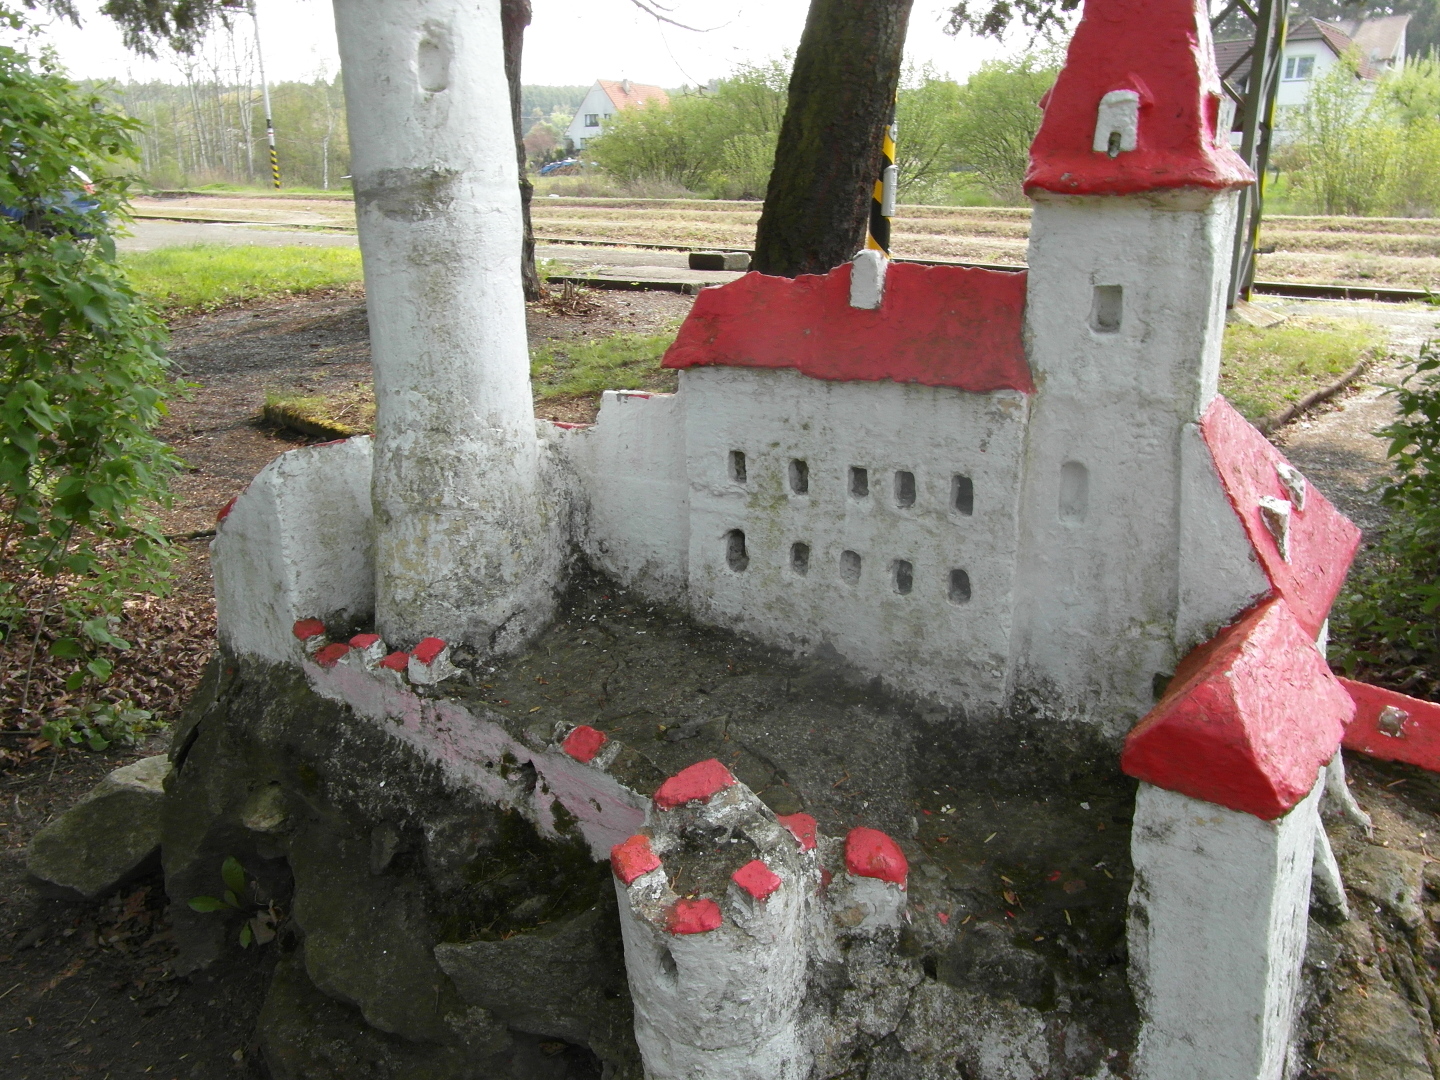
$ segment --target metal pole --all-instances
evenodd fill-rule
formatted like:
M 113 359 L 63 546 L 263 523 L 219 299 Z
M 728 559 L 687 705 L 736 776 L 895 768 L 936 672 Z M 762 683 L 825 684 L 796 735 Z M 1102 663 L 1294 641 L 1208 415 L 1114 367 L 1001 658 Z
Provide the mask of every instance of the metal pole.
M 883 134 L 882 147 L 883 163 L 880 176 L 875 182 L 872 189 L 872 198 L 866 244 L 867 249 L 877 250 L 888 258 L 891 245 L 891 218 L 894 213 L 898 169 L 895 163 L 897 130 L 896 107 L 892 105 L 891 116 Z
M 248 8 L 251 16 L 255 35 L 257 58 L 262 89 L 262 96 L 265 118 L 270 165 L 274 188 L 280 189 L 281 182 L 269 91 L 264 69 L 262 48 L 255 0 L 249 0 Z
M 1240 154 L 1258 177 L 1254 187 L 1241 192 L 1233 251 L 1231 279 L 1227 294 L 1227 306 L 1233 306 L 1240 299 L 1248 299 L 1253 282 L 1263 205 L 1263 191 L 1271 143 L 1286 24 L 1286 0 L 1258 0 L 1253 6 L 1246 0 L 1230 0 L 1212 19 L 1212 29 L 1218 32 L 1227 18 L 1237 14 L 1247 22 L 1253 35 L 1250 48 L 1220 73 L 1225 93 L 1234 104 L 1241 135 Z M 1243 90 L 1238 87 L 1235 78 L 1249 63 Z

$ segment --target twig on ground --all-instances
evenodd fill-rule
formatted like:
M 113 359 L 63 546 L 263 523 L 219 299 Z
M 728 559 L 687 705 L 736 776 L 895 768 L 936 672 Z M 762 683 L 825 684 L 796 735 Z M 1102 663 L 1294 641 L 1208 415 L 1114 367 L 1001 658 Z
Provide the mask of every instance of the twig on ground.
M 1373 363 L 1373 357 L 1366 356 L 1332 383 L 1313 391 L 1284 408 L 1261 419 L 1256 425 L 1262 433 L 1268 436 L 1317 405 L 1332 398 L 1356 381 Z

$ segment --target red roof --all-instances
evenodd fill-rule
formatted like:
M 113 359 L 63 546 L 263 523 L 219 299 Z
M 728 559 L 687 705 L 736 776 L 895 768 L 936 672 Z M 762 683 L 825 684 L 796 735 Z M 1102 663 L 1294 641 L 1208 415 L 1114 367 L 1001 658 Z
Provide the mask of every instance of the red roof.
M 635 83 L 628 80 L 615 81 L 601 79 L 596 81 L 618 110 L 653 102 L 662 107 L 669 104 L 668 95 L 665 90 L 657 86 Z
M 850 263 L 822 275 L 805 275 L 792 279 L 751 273 L 722 287 L 703 289 L 663 361 L 665 367 L 684 368 L 712 365 L 764 368 L 793 368 L 812 378 L 841 381 L 889 380 L 981 392 L 1007 388 L 1028 393 L 1035 389 L 1023 347 L 1022 325 L 1026 288 L 1026 273 L 902 263 L 890 264 L 879 309 L 854 308 L 849 304 Z
M 1246 186 L 1255 176 L 1230 146 L 1227 132 L 1217 131 L 1221 92 L 1204 0 L 1086 0 L 1082 19 L 1069 46 L 1066 64 L 1042 105 L 1045 114 L 1033 146 L 1024 188 L 1066 194 L 1123 194 L 1184 187 L 1220 189 Z M 1140 97 L 1136 148 L 1112 155 L 1093 149 L 1100 99 L 1114 91 L 1131 91 Z
M 1227 496 L 1276 593 L 1285 598 L 1300 625 L 1313 636 L 1318 634 L 1342 585 L 1361 538 L 1360 530 L 1341 514 L 1318 489 L 1304 480 L 1304 505 L 1301 509 L 1281 477 L 1281 467 L 1290 467 L 1283 455 L 1222 397 L 1217 397 L 1200 421 L 1201 434 L 1211 454 Z M 1287 559 L 1265 521 L 1260 502 L 1263 496 L 1291 503 Z
M 1310 792 L 1323 765 L 1334 755 L 1356 706 L 1329 669 L 1310 635 L 1299 623 L 1282 597 L 1261 604 L 1182 660 L 1162 701 L 1128 734 L 1120 763 L 1128 775 L 1169 790 L 1271 821 L 1289 811 Z

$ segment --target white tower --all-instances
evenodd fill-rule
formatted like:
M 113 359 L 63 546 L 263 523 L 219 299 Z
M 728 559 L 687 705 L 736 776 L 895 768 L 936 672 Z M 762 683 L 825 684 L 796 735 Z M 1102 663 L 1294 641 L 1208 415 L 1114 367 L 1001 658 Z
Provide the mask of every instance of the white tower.
M 1216 391 L 1237 191 L 1254 180 L 1217 125 L 1221 96 L 1204 4 L 1193 0 L 1089 0 L 1033 147 L 1026 189 L 1034 204 L 1026 317 L 1027 353 L 1037 387 L 1029 427 L 1018 566 L 1014 667 L 1017 687 L 1038 690 L 1051 707 L 1085 716 L 1118 736 L 1154 705 L 1156 688 L 1195 641 L 1177 641 L 1182 547 L 1182 459 L 1188 432 Z

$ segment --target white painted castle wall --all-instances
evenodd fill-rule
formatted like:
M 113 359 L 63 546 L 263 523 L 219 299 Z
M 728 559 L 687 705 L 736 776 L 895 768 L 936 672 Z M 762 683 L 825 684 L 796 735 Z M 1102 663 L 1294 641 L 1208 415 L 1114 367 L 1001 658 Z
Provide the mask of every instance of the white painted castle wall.
M 1015 632 L 1016 678 L 1058 707 L 1074 709 L 1119 735 L 1153 704 L 1153 679 L 1175 667 L 1179 577 L 1182 426 L 1196 421 L 1216 390 L 1235 207 L 1235 194 L 1179 193 L 1141 197 L 1045 196 L 1035 202 L 1030 238 L 1026 328 L 1029 359 L 1037 385 L 1027 439 Z M 1118 327 L 1104 327 L 1106 294 L 1096 288 L 1121 289 Z
M 277 662 L 296 662 L 302 654 L 292 628 L 298 618 L 320 618 L 333 627 L 368 622 L 374 607 L 373 531 L 370 494 L 372 440 L 359 436 L 344 442 L 290 450 L 271 461 L 238 497 L 210 545 L 217 609 L 218 633 L 222 646 L 236 654 L 253 655 Z
M 1211 455 L 1196 424 L 1186 424 L 1181 433 L 1181 469 L 1178 604 L 1175 627 L 1177 656 L 1185 655 L 1271 591 L 1269 581 L 1222 486 Z
M 827 644 L 861 669 L 898 688 L 977 706 L 999 704 L 1005 693 L 1015 569 L 1017 505 L 1027 404 L 1024 395 L 1009 390 L 983 394 L 890 382 L 835 382 L 810 379 L 791 371 L 709 367 L 681 373 L 690 496 L 689 599 L 697 616 L 787 646 L 806 648 Z M 974 510 L 967 516 L 950 508 L 955 476 L 971 478 Z M 727 563 L 727 534 L 743 530 L 748 566 L 738 572 Z M 914 504 L 906 509 L 896 505 L 896 475 L 900 470 L 914 474 Z M 808 463 L 809 493 L 795 494 L 788 473 L 792 459 Z M 950 600 L 950 573 L 958 569 L 968 573 L 970 601 Z M 894 561 L 910 562 L 914 581 L 908 596 L 897 592 Z M 866 468 L 870 495 L 859 499 L 850 493 L 850 468 Z M 811 546 L 807 573 L 792 569 L 791 548 L 797 542 Z M 841 568 L 846 550 L 860 556 L 859 580 L 848 581 Z M 730 454 L 745 453 L 746 482 L 732 480 Z
M 684 412 L 678 395 L 606 391 L 595 426 L 565 434 L 560 443 L 582 484 L 584 509 L 578 542 L 595 565 L 632 587 L 666 600 L 680 600 L 685 590 L 689 537 L 688 483 L 686 474 Z
M 520 268 L 522 231 L 508 87 L 504 76 L 499 0 L 335 0 L 337 33 L 344 70 L 359 237 L 365 271 L 377 404 L 373 499 L 377 524 L 377 629 L 395 645 L 411 645 L 427 634 L 504 651 L 516 647 L 548 620 L 560 574 L 559 515 L 547 505 L 539 482 Z
M 1130 982 L 1143 1019 L 1137 1052 L 1136 1075 L 1139 1080 L 1280 1080 L 1290 1040 L 1306 936 L 1322 777 L 1304 800 L 1282 818 L 1270 822 L 1143 783 L 1139 787 L 1132 831 L 1133 880 L 1129 926 Z

